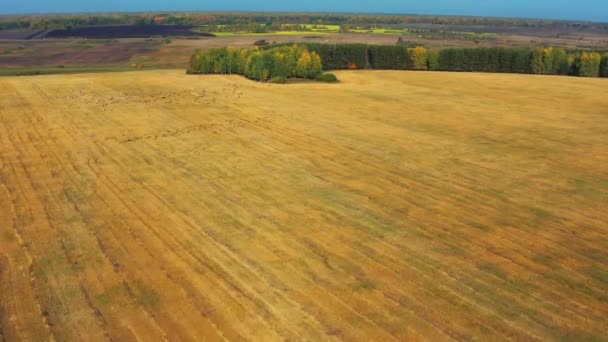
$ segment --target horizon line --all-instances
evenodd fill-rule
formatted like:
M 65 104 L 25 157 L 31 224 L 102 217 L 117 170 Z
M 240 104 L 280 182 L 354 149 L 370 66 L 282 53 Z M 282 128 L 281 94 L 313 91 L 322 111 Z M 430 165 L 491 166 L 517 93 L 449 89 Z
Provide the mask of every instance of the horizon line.
M 198 13 L 221 14 L 248 14 L 257 13 L 261 14 L 265 13 L 274 14 L 332 14 L 353 15 L 357 14 L 364 15 L 401 16 L 441 17 L 479 18 L 506 19 L 531 20 L 557 21 L 564 22 L 578 22 L 589 23 L 608 24 L 608 21 L 604 21 L 585 19 L 570 19 L 546 17 L 516 17 L 488 15 L 445 14 L 417 13 L 385 12 L 347 11 L 295 11 L 267 10 L 182 10 L 160 9 L 152 10 L 135 10 L 113 11 L 102 10 L 98 11 L 91 10 L 68 12 L 61 11 L 29 12 L 0 13 L 0 17 L 43 15 L 67 15 L 90 14 L 134 14 L 157 13 L 163 12 L 168 13 Z

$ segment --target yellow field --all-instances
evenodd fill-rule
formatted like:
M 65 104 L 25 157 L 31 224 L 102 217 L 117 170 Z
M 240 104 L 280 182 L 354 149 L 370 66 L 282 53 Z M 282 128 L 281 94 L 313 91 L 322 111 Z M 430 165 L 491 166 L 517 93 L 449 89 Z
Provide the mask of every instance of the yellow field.
M 0 78 L 0 340 L 214 340 L 404 340 L 408 339 L 459 340 L 608 339 L 608 101 L 606 80 L 543 76 L 373 71 L 339 72 L 340 84 L 301 83 L 288 85 L 259 84 L 236 76 L 187 76 L 181 71 L 144 72 Z

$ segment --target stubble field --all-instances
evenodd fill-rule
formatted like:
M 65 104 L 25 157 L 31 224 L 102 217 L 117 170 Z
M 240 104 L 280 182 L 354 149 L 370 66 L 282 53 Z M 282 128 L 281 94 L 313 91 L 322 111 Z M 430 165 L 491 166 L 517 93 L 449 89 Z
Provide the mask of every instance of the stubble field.
M 149 71 L 133 73 L 62 75 L 0 79 L 0 340 L 261 340 L 544 340 L 549 339 L 608 340 L 608 100 L 605 80 L 542 76 L 374 71 L 338 72 L 341 84 L 302 83 L 285 85 L 258 84 L 235 76 L 186 76 L 180 71 Z

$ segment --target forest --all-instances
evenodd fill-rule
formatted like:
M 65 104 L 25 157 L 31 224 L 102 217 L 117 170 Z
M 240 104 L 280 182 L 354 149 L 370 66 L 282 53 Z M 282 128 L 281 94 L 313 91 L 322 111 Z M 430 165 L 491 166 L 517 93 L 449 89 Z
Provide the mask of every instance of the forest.
M 303 45 L 284 45 L 268 49 L 252 48 L 237 49 L 233 48 L 219 48 L 206 51 L 197 50 L 192 57 L 188 71 L 189 74 L 239 74 L 258 81 L 270 81 L 274 83 L 283 83 L 290 78 L 314 79 L 322 75 L 322 66 L 321 59 L 316 52 L 311 52 Z

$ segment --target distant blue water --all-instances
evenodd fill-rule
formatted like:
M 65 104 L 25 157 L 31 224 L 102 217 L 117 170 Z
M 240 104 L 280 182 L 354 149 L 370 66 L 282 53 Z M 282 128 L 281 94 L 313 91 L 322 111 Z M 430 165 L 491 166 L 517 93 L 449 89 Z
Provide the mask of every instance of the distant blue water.
M 297 1 L 275 0 L 223 0 L 217 1 L 189 0 L 27 0 L 0 0 L 0 14 L 19 13 L 64 12 L 119 11 L 197 10 L 204 11 L 231 10 L 258 11 L 313 11 L 403 13 L 494 16 L 569 19 L 608 21 L 608 0 L 447 0 L 319 0 Z

